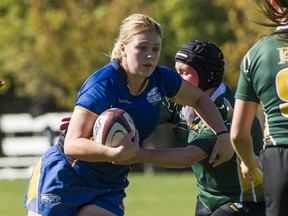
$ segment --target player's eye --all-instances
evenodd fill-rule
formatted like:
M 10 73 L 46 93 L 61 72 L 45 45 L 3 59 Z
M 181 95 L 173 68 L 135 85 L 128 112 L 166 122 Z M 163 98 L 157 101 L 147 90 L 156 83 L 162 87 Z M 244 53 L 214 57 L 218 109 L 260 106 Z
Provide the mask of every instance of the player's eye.
M 155 52 L 159 52 L 160 51 L 160 47 L 153 47 L 153 51 Z
M 137 48 L 143 51 L 145 51 L 149 48 L 147 46 L 143 45 L 139 46 L 137 46 Z

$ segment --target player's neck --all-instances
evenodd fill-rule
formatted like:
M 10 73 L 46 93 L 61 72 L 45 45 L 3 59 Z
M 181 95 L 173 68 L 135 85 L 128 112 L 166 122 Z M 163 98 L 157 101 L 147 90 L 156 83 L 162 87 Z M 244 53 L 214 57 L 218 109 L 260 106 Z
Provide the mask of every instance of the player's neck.
M 148 80 L 146 78 L 142 79 L 134 79 L 132 80 L 128 78 L 127 83 L 127 85 L 132 95 L 137 95 L 141 94 L 141 93 L 145 88 L 147 84 Z

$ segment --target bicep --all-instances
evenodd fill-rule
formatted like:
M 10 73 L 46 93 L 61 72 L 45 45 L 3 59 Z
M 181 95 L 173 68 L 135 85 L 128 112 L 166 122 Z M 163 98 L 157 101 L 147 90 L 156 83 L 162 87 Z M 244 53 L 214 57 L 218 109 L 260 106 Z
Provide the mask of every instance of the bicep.
M 92 114 L 87 111 L 80 109 L 76 108 L 73 112 L 69 125 L 67 133 L 67 139 L 87 138 L 91 138 L 90 137 L 92 133 L 94 124 L 97 117 L 97 116 Z
M 183 105 L 192 106 L 190 107 L 195 107 L 199 98 L 200 98 L 201 94 L 203 94 L 203 91 L 198 88 L 195 87 L 185 80 L 183 78 L 181 86 L 177 94 L 172 98 L 171 99 L 177 103 Z

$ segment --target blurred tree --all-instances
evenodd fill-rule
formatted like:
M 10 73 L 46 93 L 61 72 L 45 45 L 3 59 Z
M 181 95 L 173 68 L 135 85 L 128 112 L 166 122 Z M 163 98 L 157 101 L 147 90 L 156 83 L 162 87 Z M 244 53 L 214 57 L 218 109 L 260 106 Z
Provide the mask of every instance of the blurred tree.
M 217 5 L 210 0 L 195 1 L 187 0 L 176 0 L 170 1 L 160 0 L 156 2 L 159 8 L 161 6 L 161 10 L 157 10 L 153 17 L 160 22 L 164 29 L 163 51 L 160 63 L 174 67 L 174 60 L 175 52 L 185 43 L 190 40 L 194 39 L 211 40 L 220 46 L 224 41 L 233 39 L 234 37 L 233 33 L 229 24 L 224 6 Z
M 104 17 L 100 7 L 105 1 L 97 1 L 97 5 L 92 1 L 84 1 L 84 3 L 78 3 L 74 0 L 58 1 L 26 1 L 26 4 L 17 1 L 10 4 L 4 19 L 8 29 L 17 34 L 11 33 L 12 38 L 8 35 L 4 38 L 8 41 L 4 44 L 4 54 L 1 59 L 5 64 L 7 70 L 14 75 L 14 80 L 16 87 L 16 95 L 22 97 L 29 97 L 36 103 L 44 103 L 52 99 L 60 107 L 71 107 L 75 100 L 80 85 L 93 70 L 98 62 L 94 60 L 102 61 L 106 57 L 102 54 L 103 50 L 103 41 L 96 38 L 97 26 L 101 30 L 106 31 L 102 24 Z
M 212 0 L 218 5 L 224 7 L 227 13 L 228 23 L 232 30 L 234 34 L 234 39 L 225 41 L 222 45 L 222 49 L 225 56 L 226 62 L 226 70 L 224 80 L 228 82 L 235 90 L 236 88 L 239 76 L 240 63 L 242 59 L 251 46 L 261 37 L 267 34 L 272 29 L 264 28 L 255 22 L 265 22 L 267 21 L 263 15 L 259 12 L 259 8 L 257 4 L 261 1 L 257 0 L 258 1 L 250 0 L 232 1 L 220 0 Z
M 200 1 L 182 0 L 136 0 L 132 1 L 120 0 L 45 0 L 41 1 L 31 0 L 14 1 L 10 0 L 1 0 L 0 7 L 0 80 L 5 80 L 6 84 L 0 91 L 0 101 L 5 100 L 5 106 L 0 106 L 0 113 L 9 112 L 21 112 L 26 111 L 35 105 L 39 105 L 49 111 L 63 111 L 72 110 L 77 96 L 77 92 L 86 78 L 109 61 L 109 53 L 114 45 L 114 40 L 117 36 L 120 23 L 125 17 L 132 13 L 143 13 L 151 16 L 162 25 L 164 32 L 163 46 L 160 64 L 174 67 L 174 55 L 181 45 L 187 41 L 195 38 L 210 40 L 222 47 L 226 60 L 226 81 L 235 87 L 238 76 L 238 70 L 240 62 L 244 54 L 253 43 L 264 31 L 251 21 L 260 17 L 257 13 L 255 1 L 251 0 L 234 1 L 218 0 L 204 0 Z
M 0 33 L 0 46 L 1 50 L 0 57 L 1 78 L 5 80 L 9 79 L 14 88 L 10 84 L 11 90 L 15 90 L 15 96 L 19 98 L 29 98 L 33 104 L 41 104 L 45 106 L 50 102 L 54 103 L 54 109 L 72 109 L 79 89 L 83 82 L 89 75 L 109 61 L 109 53 L 112 48 L 121 21 L 125 16 L 133 11 L 141 11 L 145 1 L 137 1 L 133 2 L 121 1 L 105 1 L 107 0 L 97 1 L 88 0 L 82 1 L 73 0 L 53 1 L 13 1 L 5 0 L 0 5 L 0 28 L 7 30 Z M 120 5 L 124 10 L 119 10 Z M 10 85 L 6 85 L 7 90 Z

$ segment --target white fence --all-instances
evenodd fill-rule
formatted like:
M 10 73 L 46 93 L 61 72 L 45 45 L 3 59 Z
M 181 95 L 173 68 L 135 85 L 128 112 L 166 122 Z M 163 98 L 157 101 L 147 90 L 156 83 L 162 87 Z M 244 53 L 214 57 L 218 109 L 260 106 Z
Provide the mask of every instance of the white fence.
M 0 141 L 2 151 L 3 155 L 0 159 L 0 179 L 14 179 L 29 178 L 34 167 L 42 154 L 53 144 L 57 143 L 58 137 L 60 133 L 59 128 L 61 124 L 61 119 L 65 117 L 71 116 L 71 113 L 48 113 L 34 118 L 29 114 L 6 114 L 0 116 L 0 130 L 2 139 Z M 168 125 L 160 125 L 155 131 L 145 142 L 145 146 L 151 148 L 157 145 L 157 147 L 167 147 L 172 146 L 174 142 L 174 138 L 171 131 L 171 127 Z M 143 166 L 140 164 L 134 166 L 134 170 L 143 168 L 143 172 L 154 172 L 156 167 L 147 164 Z M 157 167 L 157 171 L 161 168 Z
M 48 113 L 34 118 L 29 114 L 7 114 L 0 116 L 0 131 L 2 135 L 1 145 L 3 157 L 0 157 L 0 179 L 21 178 L 26 178 L 30 176 L 33 167 L 41 156 L 49 147 L 57 142 L 58 136 L 60 133 L 59 128 L 62 118 L 70 116 L 72 113 Z

